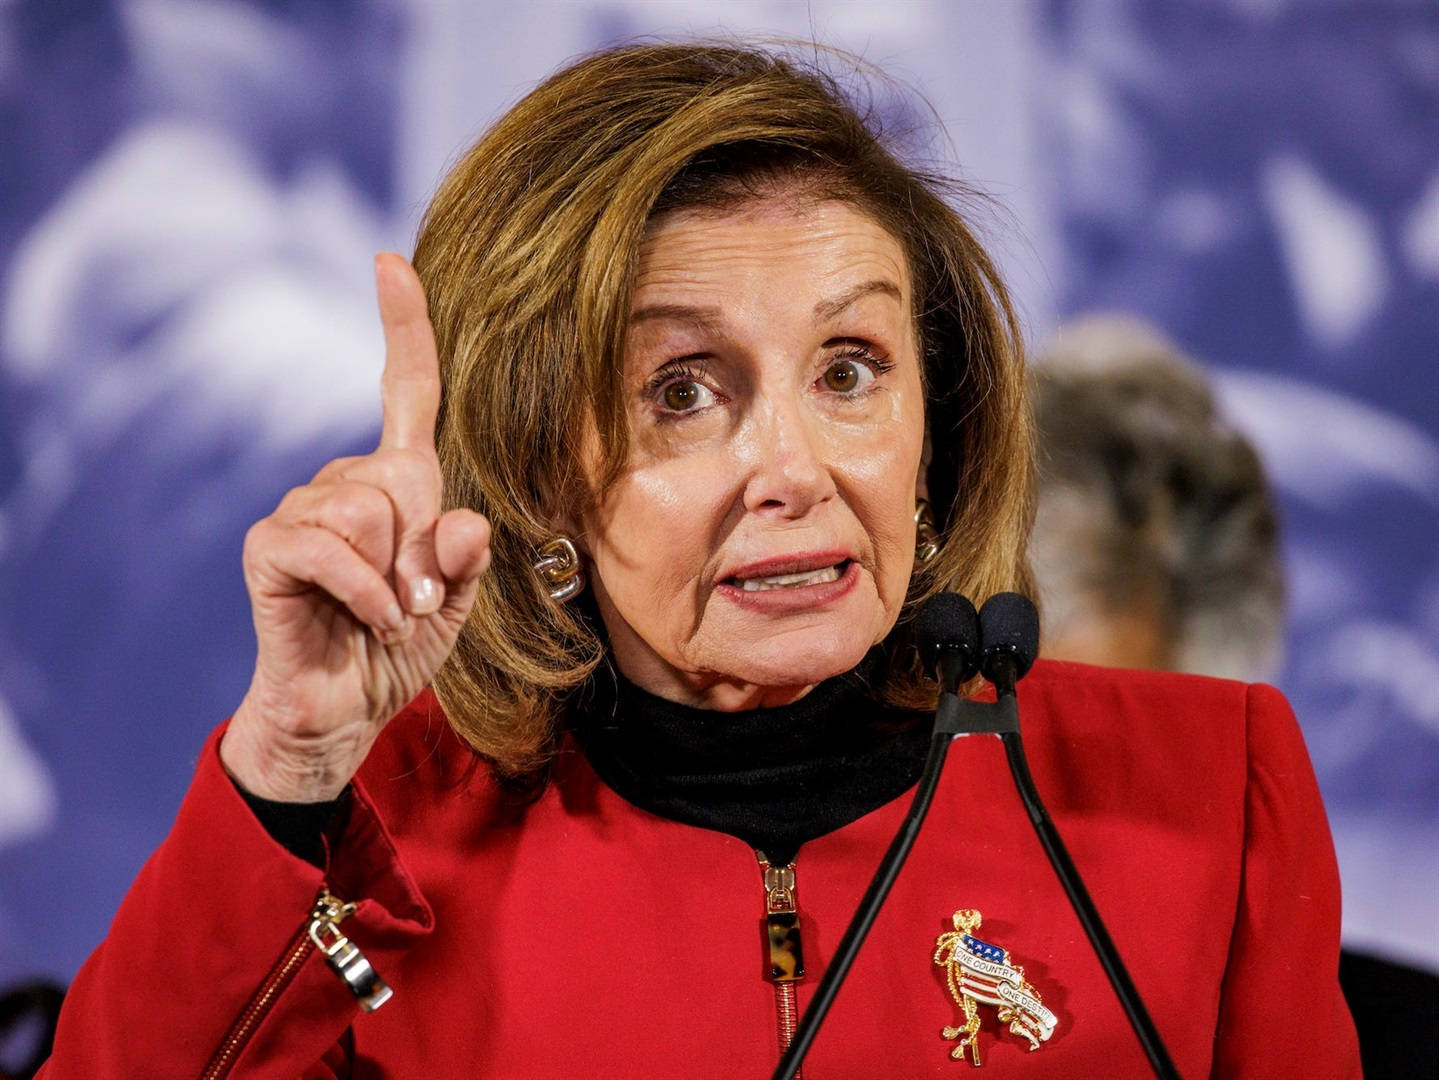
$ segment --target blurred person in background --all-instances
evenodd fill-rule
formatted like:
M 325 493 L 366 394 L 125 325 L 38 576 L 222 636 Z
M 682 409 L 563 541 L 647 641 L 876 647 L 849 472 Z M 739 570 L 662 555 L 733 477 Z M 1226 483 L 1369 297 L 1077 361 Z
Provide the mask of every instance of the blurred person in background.
M 1038 499 L 1030 553 L 1043 604 L 1042 651 L 1057 658 L 1128 668 L 1181 671 L 1249 681 L 1272 679 L 1278 667 L 1283 627 L 1283 590 L 1277 510 L 1254 447 L 1221 417 L 1205 373 L 1156 331 L 1139 322 L 1118 317 L 1091 317 L 1065 325 L 1032 371 L 1038 438 Z
M 1284 624 L 1284 589 L 1278 509 L 1263 466 L 1253 444 L 1227 421 L 1205 370 L 1158 330 L 1140 319 L 1094 314 L 1063 325 L 1031 369 L 1038 447 L 1037 511 L 1029 552 L 1043 611 L 1042 653 L 1051 658 L 1119 668 L 1183 671 L 1245 681 L 1273 681 L 1279 670 Z M 1341 979 L 1358 1027 L 1366 1077 L 1432 1077 L 1439 1068 L 1439 1048 L 1411 1034 L 1439 1030 L 1439 979 L 1427 972 L 1348 950 L 1341 958 Z

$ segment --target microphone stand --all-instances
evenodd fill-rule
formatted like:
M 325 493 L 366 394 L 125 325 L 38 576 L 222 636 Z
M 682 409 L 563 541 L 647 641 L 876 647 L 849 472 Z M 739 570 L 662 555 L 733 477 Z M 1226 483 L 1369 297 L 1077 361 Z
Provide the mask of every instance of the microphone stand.
M 859 949 L 901 869 L 912 847 L 930 807 L 950 744 L 958 730 L 945 721 L 954 711 L 950 704 L 962 701 L 952 691 L 942 693 L 929 750 L 909 809 L 859 904 L 817 988 L 772 1076 L 772 1080 L 793 1080 Z M 941 686 L 957 688 L 963 678 L 968 660 L 955 650 L 947 650 L 939 659 Z
M 772 1080 L 794 1080 L 814 1038 L 915 841 L 932 801 L 951 741 L 959 735 L 992 734 L 1000 736 L 1016 786 L 1035 831 L 1155 1073 L 1162 1080 L 1181 1079 L 1059 835 L 1041 801 L 1028 768 L 1019 736 L 1019 716 L 1015 693 L 1017 658 L 1006 650 L 995 651 L 987 675 L 996 686 L 997 700 L 991 704 L 961 698 L 955 691 L 963 680 L 963 659 L 953 651 L 941 655 L 939 663 L 942 691 L 928 755 L 908 811 L 869 885 L 785 1051 L 772 1076 Z
M 1148 1059 L 1154 1074 L 1162 1080 L 1179 1080 L 1179 1074 L 1095 906 L 1039 796 L 1027 764 L 1019 734 L 1019 717 L 1015 692 L 1017 657 L 1004 651 L 993 654 L 989 676 L 997 688 L 996 711 L 1002 716 L 1004 726 L 991 730 L 1000 736 L 1016 787 L 1039 840 Z

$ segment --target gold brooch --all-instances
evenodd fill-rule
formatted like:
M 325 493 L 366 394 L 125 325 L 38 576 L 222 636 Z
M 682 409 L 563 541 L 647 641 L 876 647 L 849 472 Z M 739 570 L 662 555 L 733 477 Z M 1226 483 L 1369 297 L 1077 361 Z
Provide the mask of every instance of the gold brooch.
M 978 1007 L 979 1002 L 997 1007 L 999 1023 L 1008 1025 L 1010 1032 L 1027 1040 L 1031 1052 L 1050 1038 L 1057 1024 L 1056 1016 L 1042 1004 L 1038 991 L 1025 979 L 1023 968 L 1012 964 L 1009 951 L 971 936 L 981 925 L 981 914 L 978 910 L 966 909 L 953 913 L 954 930 L 938 936 L 933 961 L 946 969 L 949 990 L 955 1001 L 964 1010 L 964 1026 L 943 1028 L 944 1039 L 961 1039 L 951 1053 L 952 1059 L 963 1060 L 967 1047 L 974 1067 L 981 1064 L 977 1041 L 981 1023 Z

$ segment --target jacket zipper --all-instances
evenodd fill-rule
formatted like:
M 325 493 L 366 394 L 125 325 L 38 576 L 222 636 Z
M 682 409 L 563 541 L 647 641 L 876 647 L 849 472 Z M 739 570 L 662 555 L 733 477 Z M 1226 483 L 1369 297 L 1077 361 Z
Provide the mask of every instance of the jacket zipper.
M 786 1052 L 794 1036 L 798 1021 L 797 984 L 805 977 L 799 919 L 795 898 L 796 865 L 792 862 L 784 866 L 772 866 L 763 852 L 757 851 L 765 893 L 765 946 L 768 959 L 767 976 L 774 986 L 777 1017 L 777 1027 L 780 1056 Z M 795 1080 L 802 1080 L 797 1072 Z
M 356 904 L 342 902 L 323 885 L 306 922 L 300 928 L 229 1031 L 202 1074 L 202 1080 L 217 1080 L 229 1074 L 234 1063 L 278 998 L 313 952 L 318 950 L 359 1001 L 360 1007 L 367 1012 L 378 1008 L 392 996 L 392 991 L 377 974 L 359 949 L 337 929 L 340 923 L 355 912 Z

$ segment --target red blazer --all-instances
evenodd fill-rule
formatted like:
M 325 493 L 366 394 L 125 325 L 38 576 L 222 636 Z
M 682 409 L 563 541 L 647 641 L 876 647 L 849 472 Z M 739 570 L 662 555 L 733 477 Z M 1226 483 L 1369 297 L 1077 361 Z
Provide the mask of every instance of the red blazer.
M 153 1077 L 766 1077 L 777 1062 L 776 992 L 765 976 L 762 876 L 753 851 L 731 837 L 658 818 L 621 800 L 569 745 L 539 801 L 515 810 L 455 736 L 427 692 L 389 726 L 355 782 L 351 818 L 325 872 L 287 853 L 264 831 L 223 773 L 212 736 L 169 838 L 147 863 L 69 994 L 45 1080 Z M 1210 679 L 1040 662 L 1018 691 L 1026 749 L 1036 782 L 1183 1076 L 1359 1077 L 1356 1036 L 1337 982 L 1339 886 L 1326 820 L 1298 727 L 1277 690 Z M 958 908 L 982 912 L 977 937 L 1008 950 L 1059 1024 L 1034 1053 L 982 1004 L 979 1046 L 988 1077 L 1148 1076 L 1147 1064 L 1015 796 L 998 739 L 973 735 L 954 744 L 929 820 L 804 1065 L 807 1079 L 969 1075 L 941 1030 L 964 1023 L 934 952 Z M 908 795 L 800 849 L 796 889 L 808 975 L 797 991 L 803 1009 L 909 801 Z M 341 926 L 395 991 L 393 1000 L 368 1015 L 301 933 L 321 885 L 359 907 Z

